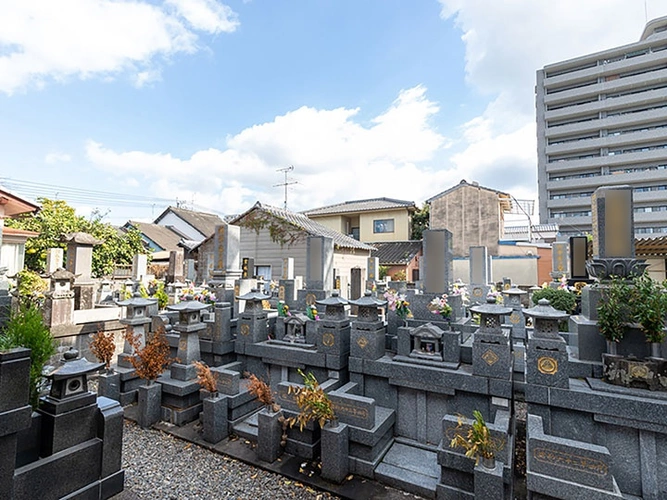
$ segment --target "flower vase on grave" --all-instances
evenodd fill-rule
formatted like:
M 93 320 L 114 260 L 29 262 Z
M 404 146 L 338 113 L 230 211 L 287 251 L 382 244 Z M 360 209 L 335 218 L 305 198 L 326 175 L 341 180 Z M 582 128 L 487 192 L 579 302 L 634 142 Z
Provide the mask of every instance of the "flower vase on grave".
M 258 414 L 258 425 L 257 458 L 271 464 L 283 453 L 282 438 L 283 431 L 282 424 L 284 417 L 280 410 L 274 411 L 273 405 L 266 405 Z
M 228 436 L 228 420 L 227 416 L 228 408 L 228 398 L 220 395 L 217 391 L 202 399 L 203 406 L 201 415 L 202 427 L 202 436 L 205 441 L 215 444 Z
M 161 416 L 161 410 L 162 388 L 161 384 L 149 380 L 146 385 L 138 386 L 138 415 L 137 420 L 139 425 L 143 428 L 149 428 L 160 420 Z
M 347 424 L 340 423 L 335 419 L 328 422 L 321 429 L 321 442 L 322 478 L 334 482 L 339 483 L 343 481 L 348 474 L 349 470 L 348 465 L 349 441 L 349 428 Z

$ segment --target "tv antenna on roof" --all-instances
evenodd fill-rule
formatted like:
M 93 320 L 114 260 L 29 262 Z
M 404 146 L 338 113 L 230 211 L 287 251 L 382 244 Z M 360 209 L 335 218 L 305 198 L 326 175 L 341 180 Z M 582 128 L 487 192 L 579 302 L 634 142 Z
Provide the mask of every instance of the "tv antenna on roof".
M 284 187 L 284 209 L 287 210 L 287 200 L 288 186 L 299 183 L 296 181 L 288 181 L 288 173 L 294 170 L 293 165 L 275 170 L 278 172 L 284 172 L 284 183 L 274 185 L 273 187 Z

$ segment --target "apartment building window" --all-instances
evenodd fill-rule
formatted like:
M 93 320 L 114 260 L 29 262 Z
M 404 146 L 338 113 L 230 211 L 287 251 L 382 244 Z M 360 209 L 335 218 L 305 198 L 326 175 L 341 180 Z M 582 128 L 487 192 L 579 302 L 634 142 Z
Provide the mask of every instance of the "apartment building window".
M 591 216 L 591 212 L 592 211 L 589 210 L 585 211 L 562 212 L 552 212 L 551 214 L 552 218 L 557 218 L 580 217 L 587 217 Z
M 667 227 L 647 227 L 639 228 L 635 227 L 635 233 L 640 234 L 666 233 L 667 233 Z
M 600 173 L 583 173 L 579 174 L 565 175 L 560 175 L 554 174 L 549 176 L 549 181 L 558 181 L 569 180 L 573 179 L 586 178 L 600 176 Z
M 373 221 L 373 233 L 394 233 L 394 219 L 379 219 Z
M 641 213 L 662 212 L 667 211 L 667 205 L 661 205 L 659 206 L 635 207 L 634 210 L 635 213 Z

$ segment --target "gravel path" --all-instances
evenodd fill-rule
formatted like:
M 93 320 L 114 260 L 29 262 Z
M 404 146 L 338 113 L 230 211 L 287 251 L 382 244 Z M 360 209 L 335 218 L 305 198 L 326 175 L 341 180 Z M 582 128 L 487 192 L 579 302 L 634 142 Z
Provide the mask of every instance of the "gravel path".
M 139 499 L 162 500 L 210 500 L 221 499 L 256 500 L 306 499 L 321 500 L 338 498 L 328 493 L 320 492 L 300 483 L 246 464 L 229 457 L 215 453 L 156 430 L 144 430 L 134 423 L 126 420 L 124 426 L 122 463 L 125 470 L 125 490 L 112 500 L 132 500 Z

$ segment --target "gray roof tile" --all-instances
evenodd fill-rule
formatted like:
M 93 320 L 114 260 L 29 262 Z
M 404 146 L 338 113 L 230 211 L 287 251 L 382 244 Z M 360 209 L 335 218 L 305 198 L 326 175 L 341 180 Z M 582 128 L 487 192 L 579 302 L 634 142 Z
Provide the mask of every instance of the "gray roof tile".
M 338 214 L 354 212 L 361 212 L 404 208 L 410 210 L 416 210 L 417 207 L 413 201 L 409 201 L 386 198 L 376 198 L 374 199 L 348 201 L 346 202 L 305 211 L 303 213 L 307 216 L 314 216 Z

